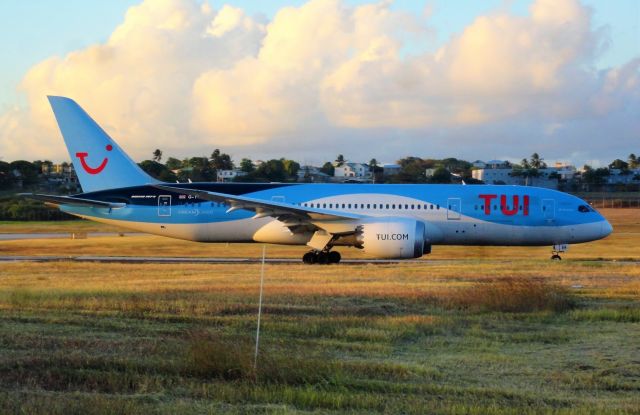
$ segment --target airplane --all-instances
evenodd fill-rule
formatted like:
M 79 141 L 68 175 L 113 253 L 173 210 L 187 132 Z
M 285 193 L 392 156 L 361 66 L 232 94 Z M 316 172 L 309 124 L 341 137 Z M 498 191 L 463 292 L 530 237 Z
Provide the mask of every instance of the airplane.
M 49 95 L 49 100 L 84 193 L 68 196 L 29 194 L 25 196 L 56 206 L 62 211 L 78 217 L 152 234 L 199 242 L 262 243 L 309 246 L 310 250 L 301 258 L 305 264 L 337 264 L 342 257 L 334 247 L 355 247 L 378 259 L 401 259 L 418 258 L 431 252 L 432 246 L 443 245 L 526 246 L 552 246 L 552 259 L 559 260 L 569 245 L 597 240 L 609 235 L 613 228 L 602 215 L 578 197 L 554 190 L 525 186 L 421 184 L 318 184 L 296 183 L 165 183 L 150 177 L 122 149 L 73 99 Z

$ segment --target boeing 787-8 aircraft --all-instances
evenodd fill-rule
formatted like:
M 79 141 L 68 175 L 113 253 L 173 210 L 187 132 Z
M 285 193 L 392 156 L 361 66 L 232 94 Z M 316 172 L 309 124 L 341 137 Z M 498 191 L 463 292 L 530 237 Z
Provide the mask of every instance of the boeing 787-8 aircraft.
M 612 232 L 611 224 L 584 201 L 566 193 L 534 187 L 483 185 L 380 184 L 216 183 L 162 183 L 147 175 L 76 102 L 68 98 L 51 96 L 49 100 L 74 165 L 84 193 L 71 196 L 32 194 L 27 196 L 58 206 L 62 211 L 87 219 L 163 236 L 201 242 L 254 242 L 308 246 L 311 250 L 301 258 L 306 263 L 339 263 L 340 255 L 333 247 L 344 246 L 360 248 L 372 257 L 388 259 L 418 258 L 431 251 L 432 245 L 553 246 L 553 258 L 558 260 L 568 244 L 586 242 L 604 238 Z

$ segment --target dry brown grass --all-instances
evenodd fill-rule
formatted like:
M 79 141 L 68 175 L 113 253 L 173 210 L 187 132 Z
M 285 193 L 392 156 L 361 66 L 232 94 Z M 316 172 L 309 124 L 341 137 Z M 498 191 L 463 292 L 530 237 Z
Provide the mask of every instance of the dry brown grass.
M 575 306 L 576 300 L 567 288 L 546 281 L 538 278 L 517 278 L 509 277 L 475 284 L 471 287 L 460 290 L 445 299 L 444 303 L 448 306 L 458 307 L 478 311 L 521 312 L 550 311 L 557 312 L 567 311 Z

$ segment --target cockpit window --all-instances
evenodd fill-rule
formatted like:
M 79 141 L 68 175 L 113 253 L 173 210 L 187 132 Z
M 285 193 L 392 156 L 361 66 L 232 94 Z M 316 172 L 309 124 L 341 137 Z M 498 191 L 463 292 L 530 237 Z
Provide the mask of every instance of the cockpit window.
M 586 205 L 581 205 L 578 207 L 578 211 L 582 213 L 592 212 L 594 211 L 590 206 Z

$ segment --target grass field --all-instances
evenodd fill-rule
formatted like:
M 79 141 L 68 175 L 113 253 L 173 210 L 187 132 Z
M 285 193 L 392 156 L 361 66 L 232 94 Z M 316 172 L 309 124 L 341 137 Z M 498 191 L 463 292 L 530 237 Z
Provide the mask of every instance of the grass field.
M 253 360 L 260 265 L 39 263 L 2 263 L 0 270 L 0 413 L 431 413 L 455 414 L 590 413 L 640 413 L 640 264 L 620 259 L 640 259 L 640 210 L 605 210 L 614 226 L 614 234 L 605 240 L 571 248 L 561 263 L 548 261 L 548 248 L 469 248 L 437 247 L 424 263 L 325 266 L 267 265 L 260 356 L 255 370 Z M 0 242 L 1 255 L 102 254 L 106 255 L 259 256 L 260 245 L 206 245 L 142 236 L 136 237 Z M 268 246 L 269 256 L 299 256 L 298 248 Z M 348 256 L 361 256 L 357 250 L 341 250 Z M 617 261 L 592 261 L 598 257 Z

